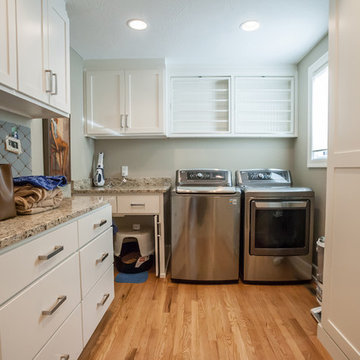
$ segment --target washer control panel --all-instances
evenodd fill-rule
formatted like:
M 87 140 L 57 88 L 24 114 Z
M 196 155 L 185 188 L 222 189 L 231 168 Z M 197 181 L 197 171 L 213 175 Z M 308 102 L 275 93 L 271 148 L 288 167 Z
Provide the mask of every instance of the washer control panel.
M 177 171 L 176 181 L 177 185 L 196 185 L 211 186 L 215 185 L 220 186 L 232 186 L 231 172 L 227 170 L 209 169 L 183 169 Z

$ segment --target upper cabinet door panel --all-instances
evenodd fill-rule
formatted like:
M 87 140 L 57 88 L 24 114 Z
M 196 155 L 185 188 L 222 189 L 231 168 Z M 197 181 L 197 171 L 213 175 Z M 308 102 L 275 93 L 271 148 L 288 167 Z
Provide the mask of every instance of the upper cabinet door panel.
M 0 83 L 13 88 L 17 88 L 16 61 L 16 25 L 15 0 L 0 0 Z
M 163 72 L 160 70 L 134 70 L 134 71 L 125 71 L 126 87 L 126 110 L 125 119 L 126 133 L 163 133 Z
M 230 94 L 230 77 L 214 77 L 191 76 L 187 77 L 171 77 L 171 92 L 170 96 L 171 102 L 171 118 L 170 130 L 172 136 L 180 135 L 183 136 L 195 134 L 200 135 L 213 136 L 226 134 L 230 134 L 231 129 L 230 122 L 231 97 Z
M 46 0 L 16 0 L 17 18 L 18 74 L 18 90 L 41 101 L 48 102 L 50 94 L 46 92 L 46 84 L 48 81 L 45 71 L 48 67 L 47 24 L 47 5 Z
M 295 120 L 294 97 L 294 77 L 235 77 L 235 133 L 240 134 L 253 136 L 257 135 L 274 136 L 288 136 L 295 135 Z
M 49 59 L 49 67 L 52 71 L 53 88 L 50 99 L 51 105 L 69 113 L 70 111 L 70 73 L 69 50 L 69 21 L 65 7 L 65 3 L 61 0 L 49 0 L 48 5 L 48 15 Z
M 97 135 L 111 135 L 115 136 L 119 134 L 123 131 L 125 126 L 124 111 L 124 71 L 88 71 L 86 74 L 86 111 L 87 133 Z

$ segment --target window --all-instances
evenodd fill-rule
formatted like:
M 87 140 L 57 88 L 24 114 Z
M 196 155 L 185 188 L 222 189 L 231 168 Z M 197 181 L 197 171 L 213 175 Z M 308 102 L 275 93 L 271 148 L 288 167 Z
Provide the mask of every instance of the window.
M 308 113 L 308 117 L 309 121 L 308 126 L 308 167 L 326 167 L 327 163 L 328 143 L 328 62 L 328 54 L 326 53 L 312 65 L 309 67 L 308 74 L 308 95 L 309 93 L 308 104 L 309 108 Z

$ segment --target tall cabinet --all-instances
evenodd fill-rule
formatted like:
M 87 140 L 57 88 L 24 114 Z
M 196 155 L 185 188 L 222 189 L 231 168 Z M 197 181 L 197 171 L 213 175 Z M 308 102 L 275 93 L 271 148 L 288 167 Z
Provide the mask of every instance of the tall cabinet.
M 329 49 L 330 95 L 329 153 L 327 175 L 326 240 L 322 318 L 318 330 L 318 336 L 324 345 L 335 359 L 360 359 L 360 290 L 359 281 L 360 275 L 359 212 L 358 205 L 360 201 L 360 124 L 359 120 L 360 106 L 359 98 L 360 90 L 360 48 L 356 45 L 360 32 L 360 24 L 357 17 L 360 12 L 360 2 L 356 0 L 331 0 L 330 15 Z

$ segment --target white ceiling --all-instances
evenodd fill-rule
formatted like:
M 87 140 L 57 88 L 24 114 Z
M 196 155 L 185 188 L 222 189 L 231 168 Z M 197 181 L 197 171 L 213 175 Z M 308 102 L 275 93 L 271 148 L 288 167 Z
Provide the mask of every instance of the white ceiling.
M 230 63 L 242 65 L 268 65 L 295 64 L 327 33 L 328 21 L 328 0 L 66 0 L 71 29 L 71 46 L 85 59 L 136 58 L 158 58 L 165 57 L 173 62 L 202 63 Z M 148 22 L 148 29 L 144 31 L 135 31 L 128 28 L 125 22 L 132 18 L 140 18 Z M 239 25 L 247 19 L 257 19 L 262 24 L 258 31 L 247 33 L 239 29 Z

